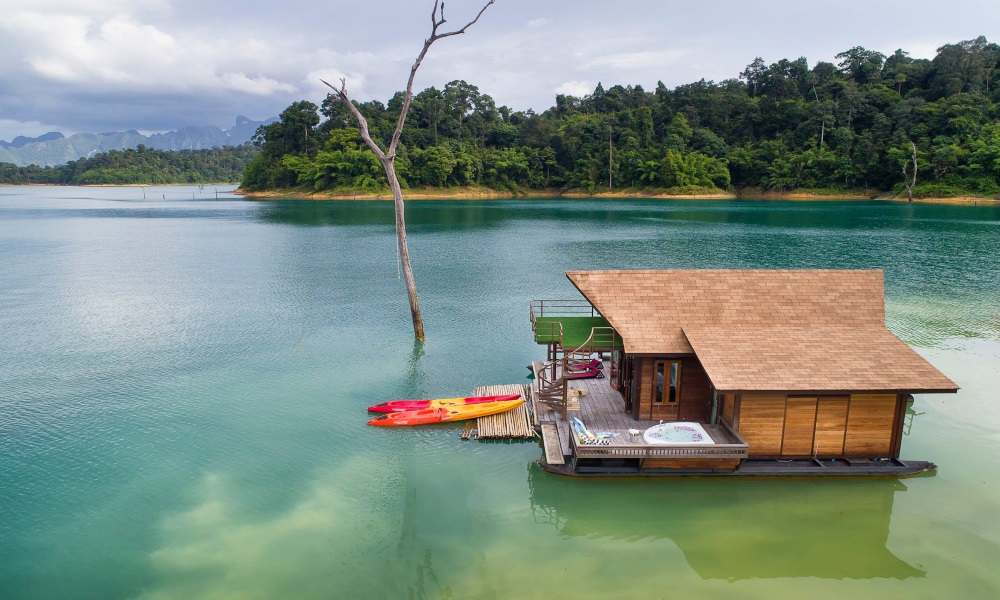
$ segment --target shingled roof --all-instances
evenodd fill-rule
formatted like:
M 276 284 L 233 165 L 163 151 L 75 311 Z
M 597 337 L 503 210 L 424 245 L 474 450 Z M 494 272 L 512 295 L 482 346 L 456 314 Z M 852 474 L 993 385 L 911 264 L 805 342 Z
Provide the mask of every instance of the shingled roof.
M 696 354 L 718 391 L 844 391 L 861 390 L 956 391 L 956 385 L 885 328 L 883 277 L 881 270 L 652 270 L 643 271 L 567 271 L 568 278 L 622 336 L 627 353 L 638 355 Z

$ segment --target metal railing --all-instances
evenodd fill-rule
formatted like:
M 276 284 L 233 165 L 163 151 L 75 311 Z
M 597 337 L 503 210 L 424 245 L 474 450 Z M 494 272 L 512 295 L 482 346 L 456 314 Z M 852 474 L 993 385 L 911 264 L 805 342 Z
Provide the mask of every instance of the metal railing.
M 577 354 L 592 354 L 599 351 L 611 351 L 622 347 L 622 341 L 620 336 L 614 328 L 610 326 L 604 327 L 593 327 L 589 337 L 578 347 L 570 352 Z
M 561 321 L 544 321 L 540 322 L 532 320 L 532 326 L 536 343 L 559 344 L 561 347 L 563 343 L 563 327 Z
M 531 322 L 534 329 L 537 318 L 544 317 L 571 316 L 576 316 L 580 317 L 585 316 L 594 317 L 601 316 L 594 306 L 585 300 L 576 299 L 572 300 L 531 300 L 530 307 Z

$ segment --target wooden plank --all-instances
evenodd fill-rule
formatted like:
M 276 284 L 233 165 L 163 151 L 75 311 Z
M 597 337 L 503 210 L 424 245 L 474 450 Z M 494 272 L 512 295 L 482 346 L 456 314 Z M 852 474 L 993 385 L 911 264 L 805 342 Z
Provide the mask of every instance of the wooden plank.
M 817 410 L 814 455 L 821 458 L 835 458 L 843 455 L 849 399 L 845 397 L 837 398 L 819 398 Z
M 515 438 L 529 438 L 534 436 L 531 424 L 532 420 L 530 403 L 526 402 L 510 411 L 498 414 L 481 417 L 477 419 L 478 439 Z M 511 384 L 509 385 L 497 385 L 477 387 L 473 391 L 473 395 L 478 396 L 519 394 L 526 399 L 530 397 L 529 386 L 522 384 Z
M 894 422 L 897 398 L 896 394 L 853 394 L 850 398 L 850 404 L 845 437 L 844 455 L 850 457 L 869 457 L 873 458 L 888 457 L 891 451 L 892 426 Z
M 783 431 L 782 456 L 812 456 L 816 419 L 817 397 L 789 397 L 786 402 L 785 415 L 785 421 Z
M 686 357 L 681 359 L 680 396 L 679 419 L 685 421 L 705 422 L 709 420 L 711 409 L 711 396 L 710 381 L 703 367 L 696 357 Z
M 557 426 L 553 424 L 543 424 L 541 427 L 543 444 L 545 453 L 545 459 L 548 464 L 553 465 L 561 465 L 565 464 L 564 456 Z
M 781 452 L 785 414 L 785 395 L 759 395 L 743 394 L 740 403 L 739 435 L 748 443 L 750 456 L 779 456 Z
M 637 415 L 640 420 L 648 419 L 652 421 L 652 406 L 651 402 L 652 394 L 649 383 L 653 377 L 653 361 L 650 359 L 637 357 L 635 360 L 639 363 L 638 376 L 635 381 L 638 394 L 636 397 L 637 401 Z
M 727 395 L 723 394 L 719 396 L 722 404 L 722 419 L 730 425 L 734 426 L 735 404 L 735 396 L 732 394 Z
M 898 459 L 903 435 L 903 425 L 905 421 L 907 404 L 906 400 L 907 394 L 899 394 L 897 400 L 897 405 L 895 418 L 893 426 L 893 431 L 891 445 L 891 457 Z
M 641 469 L 725 469 L 734 470 L 740 465 L 741 459 L 725 458 L 720 459 L 706 458 L 690 458 L 670 459 L 648 458 L 642 460 Z

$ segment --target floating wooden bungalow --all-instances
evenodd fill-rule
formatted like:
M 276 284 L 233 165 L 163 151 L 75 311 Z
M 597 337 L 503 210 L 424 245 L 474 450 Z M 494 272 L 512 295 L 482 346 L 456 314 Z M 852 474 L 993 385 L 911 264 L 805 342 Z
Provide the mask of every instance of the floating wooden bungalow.
M 566 275 L 587 301 L 533 301 L 530 315 L 536 341 L 547 346 L 547 361 L 534 363 L 536 416 L 547 449 L 541 464 L 546 470 L 571 475 L 597 474 L 862 475 L 905 475 L 935 468 L 930 462 L 899 460 L 905 416 L 910 394 L 956 392 L 958 387 L 886 328 L 882 270 L 650 270 L 642 271 L 569 271 Z M 579 435 L 572 422 L 575 416 L 592 436 Z M 600 377 L 594 377 L 594 356 L 600 356 Z

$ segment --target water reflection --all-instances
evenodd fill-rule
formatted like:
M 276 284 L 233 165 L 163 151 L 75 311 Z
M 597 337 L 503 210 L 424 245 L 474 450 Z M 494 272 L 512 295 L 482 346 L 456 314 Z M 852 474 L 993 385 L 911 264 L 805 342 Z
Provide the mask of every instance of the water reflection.
M 659 480 L 572 479 L 550 476 L 533 463 L 528 472 L 532 512 L 537 522 L 550 524 L 561 534 L 572 538 L 629 540 L 671 539 L 683 553 L 690 567 L 703 579 L 738 580 L 760 578 L 818 577 L 835 579 L 906 578 L 923 577 L 925 573 L 895 556 L 886 546 L 895 493 L 908 489 L 899 480 L 736 480 L 731 478 Z
M 301 226 L 370 225 L 394 225 L 393 203 L 378 201 L 342 201 L 334 202 L 287 200 L 276 201 L 261 202 L 255 205 L 258 210 L 257 214 L 260 221 L 266 223 Z
M 655 200 L 527 199 L 523 200 L 411 200 L 406 202 L 407 223 L 442 229 L 491 226 L 499 221 L 572 222 L 588 223 L 593 228 L 603 228 L 617 224 L 718 224 L 739 225 L 752 229 L 783 229 L 821 233 L 832 229 L 847 231 L 871 230 L 892 233 L 900 230 L 966 233 L 972 228 L 985 232 L 984 227 L 994 227 L 1000 219 L 1000 206 L 903 205 L 880 202 L 800 202 Z M 282 200 L 256 203 L 260 218 L 266 222 L 307 225 L 392 223 L 395 218 L 391 201 L 354 200 L 332 201 L 300 200 Z
M 407 389 L 412 390 L 418 395 L 423 397 L 426 386 L 427 376 L 426 370 L 422 362 L 424 354 L 424 342 L 420 340 L 414 340 L 412 350 L 408 359 L 405 380 Z

